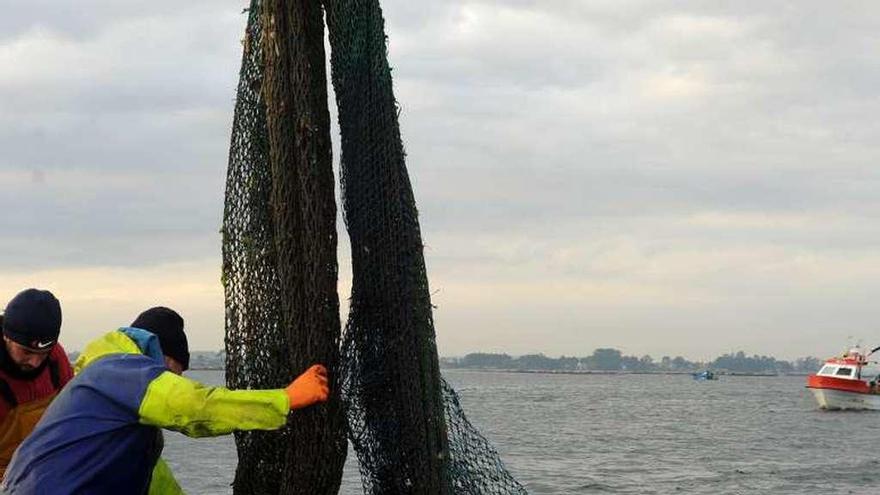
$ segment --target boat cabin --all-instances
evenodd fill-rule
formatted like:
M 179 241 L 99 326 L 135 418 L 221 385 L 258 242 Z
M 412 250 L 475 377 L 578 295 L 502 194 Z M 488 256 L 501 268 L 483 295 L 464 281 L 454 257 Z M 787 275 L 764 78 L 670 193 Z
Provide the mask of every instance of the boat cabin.
M 847 379 L 856 380 L 860 379 L 860 367 L 856 364 L 841 364 L 828 362 L 819 371 L 816 375 L 823 376 L 834 377 L 842 379 Z
M 840 357 L 836 357 L 828 359 L 816 375 L 841 379 L 856 380 L 861 380 L 862 374 L 862 368 L 869 364 L 865 355 L 859 347 L 854 347 Z

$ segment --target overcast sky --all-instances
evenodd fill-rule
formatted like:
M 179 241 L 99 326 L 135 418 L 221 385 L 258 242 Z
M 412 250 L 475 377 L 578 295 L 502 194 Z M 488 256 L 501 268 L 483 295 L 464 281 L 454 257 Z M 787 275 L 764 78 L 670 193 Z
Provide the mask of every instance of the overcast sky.
M 880 4 L 868 2 L 553 0 L 433 1 L 383 1 L 409 168 L 419 206 L 441 355 L 459 355 L 474 351 L 586 355 L 599 346 L 614 346 L 628 354 L 677 355 L 704 360 L 735 349 L 787 358 L 838 353 L 851 338 L 880 346 L 880 153 Z M 186 320 L 193 349 L 219 349 L 223 338 L 223 299 L 220 281 L 220 229 L 227 154 L 246 1 L 0 0 L 0 301 L 29 286 L 53 289 L 65 309 L 62 341 L 73 350 L 98 333 L 130 322 L 140 310 L 158 303 L 178 308 Z M 340 251 L 341 301 L 348 299 L 349 258 L 345 247 Z

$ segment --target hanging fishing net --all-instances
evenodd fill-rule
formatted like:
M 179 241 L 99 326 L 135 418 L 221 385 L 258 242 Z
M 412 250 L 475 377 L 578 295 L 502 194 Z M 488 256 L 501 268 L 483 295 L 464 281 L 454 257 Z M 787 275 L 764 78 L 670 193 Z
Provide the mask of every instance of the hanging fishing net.
M 502 465 L 497 452 L 466 418 L 453 389 L 440 377 L 428 283 L 416 205 L 406 166 L 386 50 L 383 16 L 378 1 L 325 0 L 324 4 L 330 40 L 332 79 L 338 105 L 342 155 L 340 168 L 344 219 L 350 239 L 353 277 L 349 317 L 340 344 L 326 315 L 339 309 L 337 300 L 326 295 L 325 276 L 336 276 L 335 257 L 331 267 L 326 252 L 329 237 L 335 250 L 335 229 L 325 221 L 327 190 L 332 197 L 333 183 L 327 183 L 320 93 L 315 86 L 325 73 L 313 47 L 317 2 L 291 2 L 279 11 L 279 2 L 251 1 L 231 144 L 223 234 L 224 274 L 227 314 L 227 383 L 234 388 L 282 387 L 303 362 L 329 359 L 347 414 L 347 434 L 357 456 L 365 494 L 510 494 L 527 493 Z M 293 480 L 309 479 L 303 470 L 320 470 L 331 478 L 341 458 L 335 449 L 309 452 L 298 447 L 300 430 L 280 433 L 237 433 L 239 461 L 235 484 L 236 493 L 296 493 Z M 323 431 L 323 439 L 337 439 L 336 416 L 327 413 L 301 425 Z M 313 315 L 307 330 L 293 331 L 302 312 Z M 278 144 L 291 135 L 299 136 L 287 153 L 277 153 Z M 325 290 L 309 292 L 300 287 L 317 279 Z M 337 361 L 326 347 L 332 344 L 342 351 Z M 278 186 L 278 180 L 288 184 L 311 184 L 311 188 Z M 330 493 L 333 483 L 324 483 L 322 490 L 307 493 Z M 300 98 L 286 99 L 280 96 L 304 91 Z M 304 248 L 295 256 L 288 250 Z M 322 333 L 320 323 L 331 327 Z
M 331 369 L 338 367 L 340 329 L 337 284 L 334 182 L 330 145 L 323 38 L 323 12 L 314 2 L 266 1 L 250 10 L 234 120 L 229 162 L 223 232 L 224 285 L 226 296 L 227 384 L 234 388 L 280 388 L 315 362 L 323 363 Z M 242 432 L 235 434 L 240 459 L 234 483 L 236 493 L 261 494 L 337 494 L 346 453 L 345 419 L 336 384 L 330 382 L 336 392 L 327 405 L 295 412 L 283 432 Z M 297 73 L 296 82 L 287 77 Z

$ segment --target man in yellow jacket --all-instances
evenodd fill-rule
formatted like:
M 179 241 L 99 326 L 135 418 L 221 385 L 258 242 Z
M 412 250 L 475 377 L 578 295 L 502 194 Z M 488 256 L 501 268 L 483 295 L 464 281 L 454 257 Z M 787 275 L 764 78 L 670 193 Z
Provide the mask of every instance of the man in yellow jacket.
M 192 437 L 219 436 L 238 430 L 275 430 L 286 424 L 288 412 L 326 401 L 329 392 L 326 369 L 320 365 L 312 366 L 284 389 L 266 390 L 231 390 L 221 387 L 208 387 L 182 376 L 188 365 L 189 355 L 182 317 L 172 310 L 159 306 L 143 312 L 131 326 L 112 331 L 87 345 L 75 365 L 77 375 L 56 398 L 35 430 L 16 451 L 2 484 L 3 494 L 110 494 L 127 493 L 136 494 L 181 493 L 169 470 L 159 458 L 163 446 L 161 428 L 177 431 Z

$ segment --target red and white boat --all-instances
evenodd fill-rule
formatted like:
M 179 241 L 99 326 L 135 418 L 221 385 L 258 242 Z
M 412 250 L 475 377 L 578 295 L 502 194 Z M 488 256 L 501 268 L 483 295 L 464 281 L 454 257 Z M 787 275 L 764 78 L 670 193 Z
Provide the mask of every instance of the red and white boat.
M 869 364 L 868 357 L 880 348 L 876 348 L 865 355 L 859 347 L 851 349 L 841 357 L 834 357 L 827 360 L 818 373 L 808 376 L 807 386 L 811 391 L 820 408 L 829 410 L 846 409 L 880 410 L 880 385 L 878 381 L 880 375 L 868 377 L 863 377 L 863 369 Z

